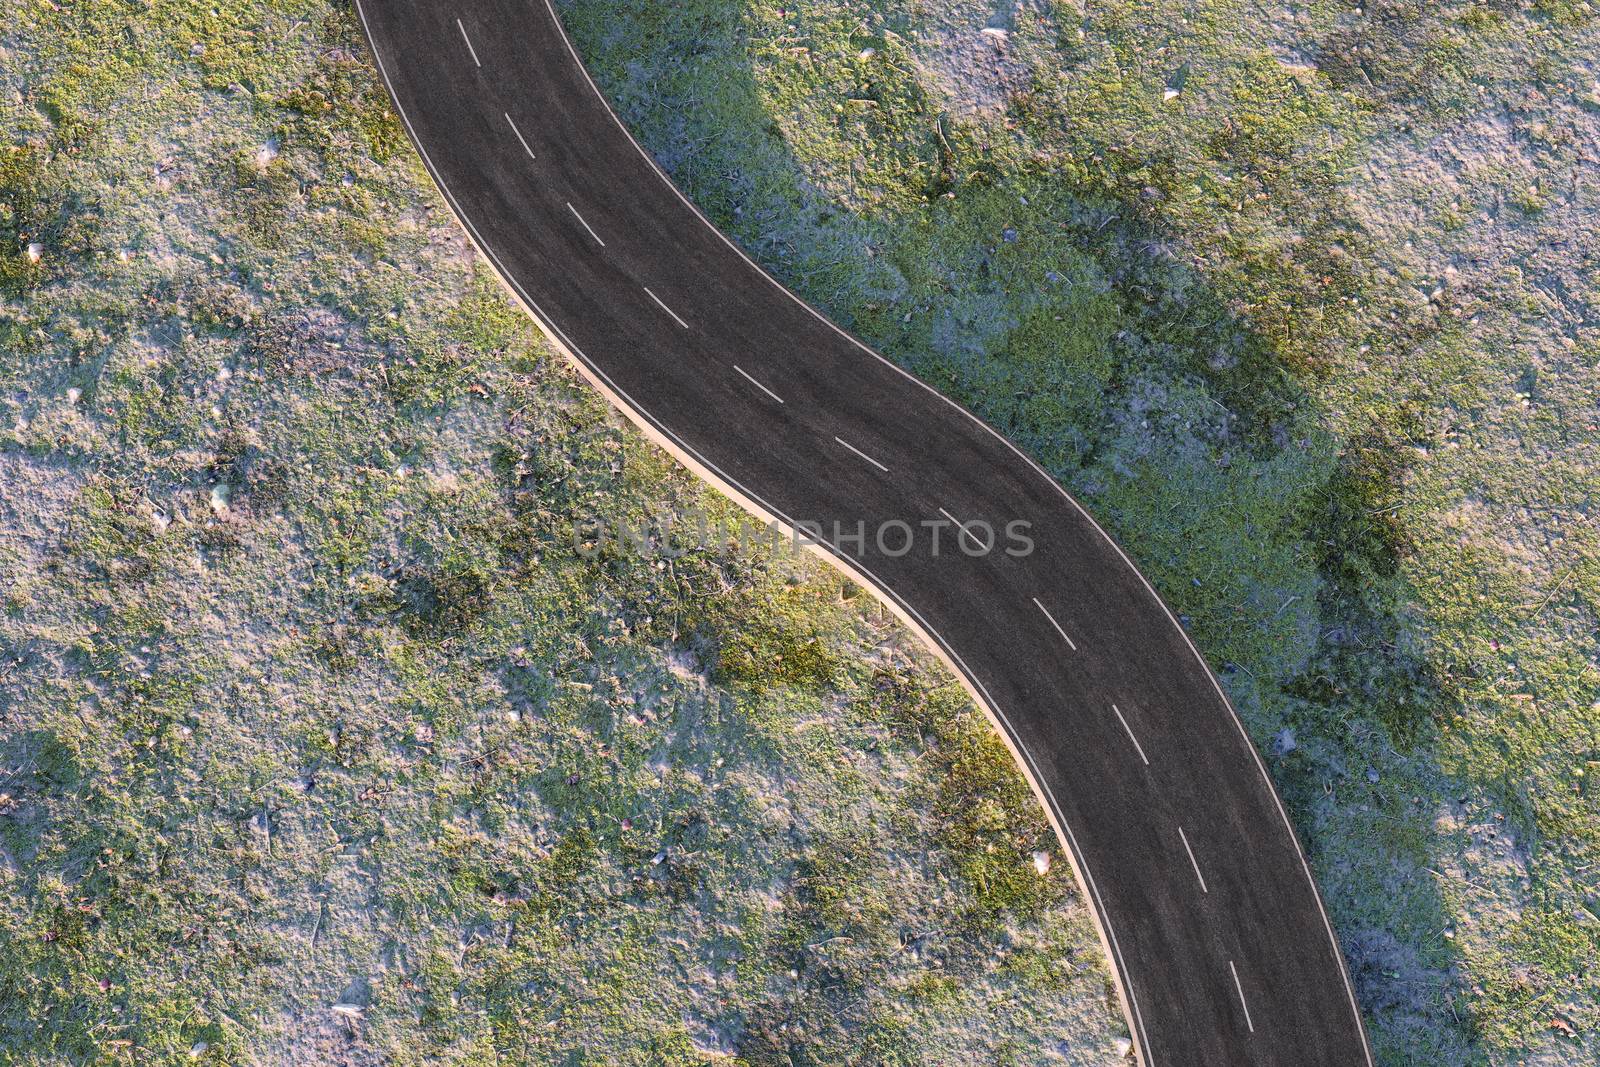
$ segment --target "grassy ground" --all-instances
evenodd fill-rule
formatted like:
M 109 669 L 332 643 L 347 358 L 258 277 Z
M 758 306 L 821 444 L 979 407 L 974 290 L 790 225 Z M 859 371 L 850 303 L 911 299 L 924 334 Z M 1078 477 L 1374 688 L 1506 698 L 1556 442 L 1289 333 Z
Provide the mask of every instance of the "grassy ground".
M 1049 835 L 1001 749 L 949 680 L 871 608 L 801 561 L 735 545 L 672 559 L 577 553 L 568 530 L 584 517 L 726 511 L 621 426 L 549 356 L 471 258 L 391 120 L 344 10 L 309 0 L 0 3 L 0 630 L 0 1062 L 614 1062 L 1111 1063 L 1121 1031 L 1090 926 L 1062 865 L 1034 871 Z M 612 100 L 679 182 L 754 255 L 831 315 L 1023 443 L 1105 518 L 1186 620 L 1247 717 L 1308 841 L 1384 1064 L 1590 1064 L 1600 1048 L 1600 679 L 1596 675 L 1595 418 L 1596 34 L 1588 4 L 961 3 L 572 0 L 564 14 Z
M 735 544 L 671 556 L 579 551 L 574 524 L 705 511 L 736 533 L 738 518 L 623 426 L 549 354 L 473 257 L 402 140 L 345 11 L 314 0 L 211 5 L 0 4 L 0 227 L 0 911 L 0 1063 L 707 1063 L 736 1050 L 747 1063 L 1110 1061 L 1122 1029 L 1089 920 L 1063 863 L 1035 867 L 1055 846 L 1006 753 L 953 683 L 872 606 L 805 561 Z
M 571 0 L 566 10 L 584 50 L 637 133 L 695 198 L 757 257 L 840 321 L 1022 442 L 1104 517 L 1186 619 L 1242 708 L 1308 839 L 1384 1063 L 1590 1063 L 1600 1051 L 1600 710 L 1594 640 L 1600 573 L 1591 518 L 1596 469 L 1595 161 L 1600 141 L 1590 4 L 1121 2 L 977 3 L 960 0 L 807 0 L 798 4 Z

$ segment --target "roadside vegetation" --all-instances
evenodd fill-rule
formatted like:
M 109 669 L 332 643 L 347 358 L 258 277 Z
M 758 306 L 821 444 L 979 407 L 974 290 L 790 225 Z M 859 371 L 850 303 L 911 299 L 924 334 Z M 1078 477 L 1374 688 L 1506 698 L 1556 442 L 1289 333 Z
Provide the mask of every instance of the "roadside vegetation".
M 960 688 L 865 598 L 810 561 L 730 543 L 674 556 L 580 550 L 572 532 L 594 518 L 637 526 L 703 510 L 734 531 L 740 517 L 629 430 L 549 352 L 472 254 L 393 120 L 347 8 L 318 2 L 0 4 L 0 799 L 0 1064 L 474 1063 L 833 1063 L 1108 1062 L 1122 1031 L 1090 919 L 1024 784 Z
M 1592 511 L 1597 476 L 1595 278 L 1600 137 L 1595 11 L 1588 3 L 1345 2 L 848 0 L 760 3 L 571 0 L 565 10 L 587 57 L 634 130 L 689 193 L 758 260 L 848 328 L 975 410 L 1033 453 L 1106 521 L 1184 618 L 1243 712 L 1307 840 L 1384 1064 L 1591 1063 L 1600 1052 L 1600 697 L 1595 645 L 1600 569 Z
M 1125 1036 L 1087 911 L 1008 755 L 950 678 L 868 599 L 806 560 L 736 544 L 672 557 L 577 550 L 573 525 L 701 511 L 739 518 L 622 423 L 547 351 L 462 240 L 393 119 L 347 8 L 320 0 L 0 2 L 0 1063 L 1118 1063 Z M 1188 624 L 1244 714 L 1306 838 L 1383 1064 L 1591 1064 L 1600 1050 L 1600 687 L 1596 671 L 1596 459 L 1597 35 L 1587 3 L 1053 3 L 570 0 L 563 17 L 618 111 L 686 191 L 758 260 L 840 323 L 975 410 L 1035 455 L 1109 525 Z

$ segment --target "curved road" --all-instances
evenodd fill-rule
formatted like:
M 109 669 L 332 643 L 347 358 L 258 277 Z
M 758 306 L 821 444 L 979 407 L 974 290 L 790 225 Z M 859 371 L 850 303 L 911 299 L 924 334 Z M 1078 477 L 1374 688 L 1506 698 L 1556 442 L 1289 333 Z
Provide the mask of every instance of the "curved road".
M 1146 1066 L 1355 1067 L 1372 1063 L 1344 963 L 1297 839 L 1254 747 L 1197 650 L 1128 558 L 1054 481 L 990 428 L 834 327 L 753 265 L 693 208 L 626 133 L 588 77 L 547 0 L 367 0 L 357 4 L 382 76 L 433 177 L 474 241 L 547 334 L 609 398 L 674 455 L 754 511 L 787 524 L 817 522 L 834 560 L 878 594 L 943 655 L 1001 730 L 1061 836 L 1096 914 L 1139 1057 Z

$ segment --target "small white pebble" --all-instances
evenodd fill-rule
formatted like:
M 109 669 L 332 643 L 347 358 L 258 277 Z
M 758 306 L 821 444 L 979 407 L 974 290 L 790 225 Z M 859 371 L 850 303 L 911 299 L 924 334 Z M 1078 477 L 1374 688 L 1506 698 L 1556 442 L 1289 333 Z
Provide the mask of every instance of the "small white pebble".
M 37 242 L 27 244 L 25 253 L 26 257 L 30 263 L 37 263 L 41 261 L 43 250 L 43 245 Z
M 82 389 L 75 387 L 67 389 L 66 396 L 70 404 L 76 404 L 81 399 L 82 393 Z
M 1042 876 L 1049 872 L 1051 864 L 1051 858 L 1049 852 L 1042 850 L 1034 852 L 1032 856 L 1033 865 L 1038 874 Z
M 875 54 L 876 50 L 874 48 L 868 47 L 861 50 L 858 58 L 862 60 L 867 60 L 872 58 Z

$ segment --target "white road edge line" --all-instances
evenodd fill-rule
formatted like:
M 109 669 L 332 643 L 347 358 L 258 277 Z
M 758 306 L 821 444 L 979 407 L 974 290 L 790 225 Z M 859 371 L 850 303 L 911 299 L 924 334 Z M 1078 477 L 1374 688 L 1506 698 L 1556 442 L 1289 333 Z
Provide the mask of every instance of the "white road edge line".
M 575 218 L 579 221 L 590 235 L 601 247 L 605 247 L 605 243 L 571 203 L 567 201 L 566 205 Z
M 1038 598 L 1034 596 L 1033 601 L 1073 652 L 1078 650 L 1075 643 L 1067 634 L 1048 609 L 1040 602 Z
M 1040 476 L 1086 521 L 1123 560 L 1184 641 L 1199 669 L 1205 673 L 1268 789 L 1296 851 L 1324 924 L 1336 964 L 1344 981 L 1347 1002 L 1361 1038 L 1365 1067 L 1376 1067 L 1352 981 L 1297 831 L 1272 783 L 1266 764 L 1217 678 L 1173 612 L 1123 550 L 1094 518 L 1036 461 L 982 420 L 825 318 L 760 267 L 700 212 L 629 132 L 589 74 L 554 9 L 553 0 L 546 0 L 547 10 L 577 68 L 621 132 L 673 193 L 731 250 L 808 313 L 862 351 L 971 420 Z M 888 599 L 896 603 L 957 666 L 964 680 L 980 693 L 985 707 L 994 713 L 1021 754 L 1057 822 L 1094 901 L 1098 929 L 1114 960 L 1114 978 L 1121 990 L 1132 1026 L 1138 1032 L 1137 1053 L 1145 1067 L 1156 1067 L 1141 1006 L 1117 934 L 1108 921 L 1103 897 L 1073 832 L 1032 754 L 1021 746 L 1009 717 L 950 644 L 910 605 L 876 575 L 857 561 L 824 544 L 844 567 L 859 571 Z M 375 43 L 361 0 L 356 0 L 356 7 L 382 77 L 424 163 L 469 234 L 509 286 L 531 310 L 540 326 L 549 328 L 578 361 L 630 406 L 628 410 L 730 486 L 793 527 L 796 521 L 726 473 L 672 433 L 599 369 L 516 283 L 464 213 L 420 142 L 403 108 L 395 98 L 393 84 Z
M 503 112 L 505 119 L 520 143 L 532 160 L 537 158 L 535 154 L 509 114 L 508 112 Z
M 644 291 L 657 305 L 677 322 L 683 329 L 690 329 L 689 324 L 680 317 L 647 287 L 643 287 Z
M 785 401 L 772 390 L 749 374 L 736 364 L 733 364 L 733 369 L 751 383 L 764 392 L 777 402 L 783 404 Z
M 1193 867 L 1203 893 L 1208 894 L 1208 889 L 1194 853 L 1185 833 L 1181 825 L 1178 828 L 1178 833 Z
M 1149 767 L 1149 761 L 1137 738 L 1117 705 L 1112 704 L 1113 710 L 1144 764 Z
M 456 21 L 461 34 L 464 40 L 475 65 L 481 68 L 482 65 L 461 19 L 457 17 Z
M 835 436 L 835 440 L 841 445 L 877 468 L 884 473 L 888 473 L 888 468 L 884 465 L 864 452 L 837 436 Z
M 993 543 L 986 544 L 976 535 L 969 530 L 967 524 L 960 521 L 947 510 L 941 507 L 940 512 L 960 529 L 961 533 L 971 539 L 975 545 L 985 552 L 993 549 Z
M 1249 1032 L 1255 1033 L 1248 1006 L 1234 962 L 1230 959 L 1229 966 L 1237 992 L 1243 1009 Z

